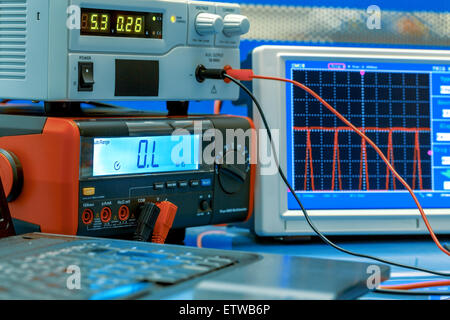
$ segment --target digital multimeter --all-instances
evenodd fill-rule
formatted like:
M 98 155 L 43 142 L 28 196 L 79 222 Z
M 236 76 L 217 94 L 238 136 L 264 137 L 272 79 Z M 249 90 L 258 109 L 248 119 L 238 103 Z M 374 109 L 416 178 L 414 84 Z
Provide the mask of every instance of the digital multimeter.
M 177 228 L 244 221 L 251 215 L 253 208 L 253 185 L 255 173 L 252 157 L 254 144 L 252 137 L 253 124 L 250 119 L 232 116 L 154 117 L 149 116 L 108 118 L 65 118 L 3 114 L 0 118 L 0 171 L 13 218 L 21 220 L 39 227 L 44 232 L 74 235 L 99 236 L 119 236 L 134 233 L 137 219 L 145 203 L 169 201 L 179 207 L 173 227 Z M 229 130 L 247 133 L 244 139 L 238 134 L 224 140 L 220 145 L 217 136 L 230 137 Z M 212 155 L 211 159 L 206 159 L 208 154 Z
M 5 99 L 36 100 L 52 102 L 65 101 L 162 100 L 168 101 L 207 100 L 237 100 L 239 93 L 238 88 L 221 82 L 208 80 L 200 84 L 195 78 L 195 71 L 198 64 L 211 68 L 222 68 L 228 65 L 238 69 L 240 65 L 239 43 L 241 35 L 247 33 L 250 27 L 248 19 L 240 14 L 240 5 L 223 3 L 171 0 L 19 0 L 12 0 L 5 3 L 0 3 L 0 14 L 2 18 L 1 33 L 6 40 L 1 43 L 2 64 L 0 68 L 0 97 Z

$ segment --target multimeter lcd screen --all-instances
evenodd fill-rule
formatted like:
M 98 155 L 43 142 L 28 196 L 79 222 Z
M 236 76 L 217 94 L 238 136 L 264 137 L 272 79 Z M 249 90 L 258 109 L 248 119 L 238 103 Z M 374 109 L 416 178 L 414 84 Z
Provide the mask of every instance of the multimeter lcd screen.
M 125 11 L 106 10 L 94 9 L 87 9 L 83 8 L 81 11 L 81 35 L 88 36 L 100 36 L 123 37 L 136 37 L 162 39 L 163 19 L 163 13 L 149 13 Z
M 178 136 L 127 137 L 121 138 L 95 138 L 93 144 L 93 176 L 104 176 L 157 173 L 199 170 L 200 158 L 200 135 L 180 135 Z

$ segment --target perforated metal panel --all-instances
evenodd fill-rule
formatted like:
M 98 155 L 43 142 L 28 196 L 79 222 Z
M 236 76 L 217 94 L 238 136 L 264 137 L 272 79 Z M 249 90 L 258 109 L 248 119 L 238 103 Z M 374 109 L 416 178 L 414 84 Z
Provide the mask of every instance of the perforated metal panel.
M 25 79 L 26 75 L 26 56 L 27 10 L 27 0 L 0 0 L 0 79 Z
M 241 5 L 241 12 L 249 17 L 252 25 L 249 33 L 242 38 L 249 40 L 263 40 L 324 43 L 347 43 L 408 44 L 442 46 L 450 46 L 450 12 L 445 13 L 425 12 L 409 12 L 381 10 L 379 16 L 379 28 L 374 28 L 374 13 L 366 10 L 343 8 L 309 7 L 267 5 Z

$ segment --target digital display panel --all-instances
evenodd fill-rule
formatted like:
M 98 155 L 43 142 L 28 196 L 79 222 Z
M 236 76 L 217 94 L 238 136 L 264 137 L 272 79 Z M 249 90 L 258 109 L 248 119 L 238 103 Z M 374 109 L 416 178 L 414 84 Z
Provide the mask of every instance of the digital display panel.
M 81 35 L 92 36 L 130 37 L 138 37 L 158 39 L 163 39 L 163 13 L 149 13 L 125 11 L 90 9 L 83 8 L 81 11 Z
M 140 35 L 144 34 L 145 30 L 145 16 L 129 15 L 118 15 L 117 18 L 116 31 L 120 34 L 129 34 Z
M 424 208 L 448 208 L 450 196 L 450 65 L 435 63 L 400 63 L 372 61 L 332 61 L 312 60 L 286 61 L 286 74 L 288 78 L 298 81 L 313 89 L 377 144 L 397 171 L 415 191 Z M 288 85 L 286 90 L 287 104 L 287 151 L 289 180 L 305 206 L 311 209 L 415 209 L 415 204 L 407 190 L 395 179 L 385 164 L 371 147 L 312 97 L 301 90 Z M 299 206 L 292 194 L 288 192 L 288 209 L 297 210 Z
M 126 137 L 114 138 L 95 138 L 93 142 L 93 176 L 107 176 L 158 173 L 199 170 L 200 160 L 200 135 L 181 135 L 179 136 Z
M 82 14 L 81 29 L 83 32 L 102 33 L 110 33 L 111 27 L 111 14 L 107 13 L 86 12 Z

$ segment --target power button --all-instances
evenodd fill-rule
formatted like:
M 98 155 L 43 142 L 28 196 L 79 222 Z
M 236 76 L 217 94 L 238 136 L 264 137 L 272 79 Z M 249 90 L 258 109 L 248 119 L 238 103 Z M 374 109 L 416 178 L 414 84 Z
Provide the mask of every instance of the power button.
M 79 62 L 78 68 L 79 72 L 78 87 L 78 91 L 93 91 L 94 81 L 94 64 L 91 62 Z

